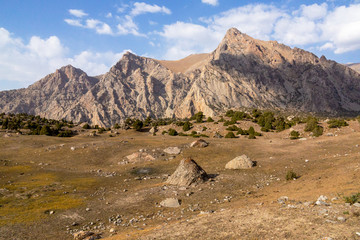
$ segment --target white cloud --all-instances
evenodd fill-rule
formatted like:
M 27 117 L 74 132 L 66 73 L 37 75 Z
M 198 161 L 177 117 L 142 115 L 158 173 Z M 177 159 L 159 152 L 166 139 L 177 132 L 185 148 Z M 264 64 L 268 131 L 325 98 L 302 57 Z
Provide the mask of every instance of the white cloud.
M 110 11 L 106 16 L 106 18 L 112 18 L 112 13 Z
M 217 6 L 219 4 L 218 0 L 201 0 L 202 2 L 203 3 L 208 4 L 213 6 Z
M 164 58 L 177 59 L 184 57 L 191 53 L 208 52 L 214 50 L 225 33 L 227 29 L 234 27 L 247 34 L 255 38 L 266 40 L 276 40 L 287 45 L 305 48 L 310 50 L 315 49 L 322 51 L 327 50 L 332 50 L 336 53 L 342 53 L 360 49 L 360 4 L 354 4 L 347 6 L 333 6 L 329 7 L 327 3 L 322 4 L 302 5 L 296 11 L 290 12 L 271 5 L 263 4 L 251 4 L 226 11 L 208 18 L 199 18 L 203 25 L 183 22 L 177 22 L 169 25 L 165 25 L 159 35 L 162 36 L 166 44 L 166 51 L 163 56 Z
M 81 18 L 88 15 L 88 14 L 83 11 L 84 10 L 76 9 L 69 9 L 69 13 L 74 16 L 77 17 Z
M 133 16 L 135 16 L 147 13 L 160 13 L 171 14 L 171 13 L 170 9 L 169 9 L 164 6 L 161 7 L 157 5 L 152 5 L 142 2 L 135 2 L 134 4 L 134 8 L 132 9 L 130 14 Z
M 347 7 L 343 6 L 338 7 L 333 11 L 325 17 L 324 22 L 321 26 L 323 33 L 323 38 L 329 40 L 334 45 L 335 49 L 335 53 L 342 53 L 360 49 L 360 4 L 355 4 Z
M 83 26 L 80 21 L 81 20 L 75 19 L 64 19 L 65 22 L 72 26 L 74 26 L 83 27 Z
M 127 15 L 123 18 L 119 18 L 120 23 L 117 26 L 119 36 L 120 35 L 126 35 L 131 34 L 137 36 L 145 37 L 147 36 L 138 32 L 138 27 L 134 22 L 132 17 L 128 15 Z
M 107 24 L 95 19 L 87 19 L 86 22 L 86 27 L 90 29 L 95 29 L 98 34 L 105 34 L 112 35 L 113 33 L 111 27 Z
M 69 50 L 63 45 L 58 37 L 54 36 L 44 39 L 37 36 L 33 36 L 28 43 L 24 43 L 21 39 L 12 37 L 8 30 L 0 28 L 0 86 L 2 81 L 8 85 L 27 87 L 26 86 L 42 78 L 48 74 L 65 65 L 70 64 L 83 70 L 90 75 L 98 75 L 107 72 L 122 56 L 125 51 L 119 53 L 107 52 L 99 52 L 85 51 L 73 56 L 69 55 Z M 15 84 L 8 84 L 13 81 Z

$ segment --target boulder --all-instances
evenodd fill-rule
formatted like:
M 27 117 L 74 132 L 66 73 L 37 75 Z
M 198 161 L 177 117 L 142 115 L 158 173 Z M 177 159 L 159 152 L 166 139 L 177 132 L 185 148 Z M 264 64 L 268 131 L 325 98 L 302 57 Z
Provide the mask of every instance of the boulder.
M 158 131 L 156 127 L 152 127 L 149 131 L 150 134 L 154 134 Z
M 253 161 L 247 156 L 246 155 L 242 155 L 235 158 L 228 162 L 225 166 L 226 169 L 247 169 L 251 168 L 255 165 Z
M 200 140 L 197 140 L 191 143 L 190 146 L 191 147 L 205 148 L 206 147 L 210 144 L 209 143 L 202 139 L 198 139 Z
M 170 207 L 175 208 L 180 206 L 180 201 L 178 199 L 174 198 L 168 198 L 166 199 L 161 202 L 160 203 L 161 206 L 164 207 Z
M 127 156 L 126 157 L 130 163 L 143 162 L 149 161 L 153 161 L 156 159 L 153 156 L 145 152 L 136 152 L 132 154 Z
M 177 147 L 169 147 L 163 150 L 163 151 L 168 154 L 175 155 L 177 155 L 181 153 L 181 149 Z
M 220 133 L 216 132 L 214 135 L 214 138 L 223 138 L 223 137 Z
M 99 239 L 101 238 L 100 234 L 95 234 L 94 232 L 86 231 L 81 231 L 77 232 L 73 234 L 74 238 L 74 240 L 92 240 Z
M 207 174 L 192 158 L 181 159 L 179 166 L 178 167 L 172 175 L 167 179 L 166 183 L 169 184 L 181 186 L 189 186 L 192 184 L 196 184 L 201 183 L 205 181 L 209 178 Z

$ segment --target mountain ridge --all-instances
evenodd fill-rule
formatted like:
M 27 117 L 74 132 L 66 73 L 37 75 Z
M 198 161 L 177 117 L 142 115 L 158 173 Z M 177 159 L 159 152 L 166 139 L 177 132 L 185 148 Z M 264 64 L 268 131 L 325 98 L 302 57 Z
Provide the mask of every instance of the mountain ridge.
M 230 28 L 218 46 L 213 52 L 206 54 L 195 54 L 177 61 L 167 61 L 141 57 L 128 52 L 106 73 L 97 77 L 91 77 L 81 70 L 68 65 L 57 70 L 25 89 L 0 92 L 0 112 L 23 112 L 55 119 L 65 119 L 80 122 L 86 122 L 103 126 L 109 126 L 121 121 L 128 117 L 144 118 L 148 116 L 157 118 L 164 117 L 175 117 L 182 118 L 189 117 L 196 112 L 201 111 L 208 116 L 213 116 L 231 108 L 240 108 L 283 109 L 294 111 L 312 112 L 331 115 L 356 115 L 360 113 L 360 74 L 348 67 L 326 59 L 323 55 L 320 59 L 312 53 L 298 48 L 292 48 L 274 41 L 264 41 L 255 39 L 234 28 Z

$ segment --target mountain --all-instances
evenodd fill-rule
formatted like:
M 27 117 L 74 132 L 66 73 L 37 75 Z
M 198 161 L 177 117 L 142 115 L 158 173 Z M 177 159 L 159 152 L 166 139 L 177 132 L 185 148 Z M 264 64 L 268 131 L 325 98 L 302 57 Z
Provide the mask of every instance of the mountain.
M 25 89 L 0 92 L 0 112 L 24 112 L 56 119 L 83 121 L 104 126 L 109 126 L 128 117 L 144 118 L 148 116 L 155 117 L 188 117 L 199 111 L 203 111 L 206 116 L 213 116 L 229 108 L 254 107 L 264 109 L 283 109 L 291 111 L 300 111 L 331 115 L 356 115 L 360 113 L 360 74 L 348 67 L 326 59 L 323 55 L 321 59 L 309 52 L 296 48 L 291 48 L 275 41 L 263 41 L 255 39 L 233 28 L 228 30 L 220 44 L 212 53 L 191 55 L 178 61 L 165 61 L 137 56 L 129 52 L 105 74 L 97 77 L 90 77 L 82 71 L 71 66 L 66 66 L 49 75 Z
M 360 63 L 354 63 L 352 64 L 347 64 L 347 66 L 351 68 L 359 73 L 360 73 Z

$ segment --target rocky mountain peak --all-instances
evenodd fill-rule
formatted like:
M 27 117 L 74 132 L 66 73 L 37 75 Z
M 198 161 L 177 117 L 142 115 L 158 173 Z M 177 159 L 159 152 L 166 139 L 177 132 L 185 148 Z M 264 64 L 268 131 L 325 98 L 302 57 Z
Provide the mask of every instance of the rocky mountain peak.
M 227 109 L 249 108 L 272 109 L 280 109 L 292 111 L 312 112 L 330 115 L 360 115 L 360 75 L 349 68 L 323 57 L 319 58 L 310 52 L 297 48 L 291 48 L 275 41 L 264 41 L 255 39 L 234 28 L 230 28 L 227 32 L 220 44 L 212 53 L 191 55 L 183 59 L 175 61 L 162 61 L 136 55 L 127 51 L 120 60 L 106 73 L 100 77 L 89 77 L 85 72 L 70 65 L 61 68 L 43 78 L 26 89 L 0 92 L 0 112 L 16 113 L 21 112 L 44 116 L 48 118 L 73 120 L 77 122 L 86 121 L 93 125 L 110 126 L 127 118 L 145 118 L 149 116 L 156 118 L 167 117 L 186 118 L 201 110 L 206 116 L 218 115 Z

